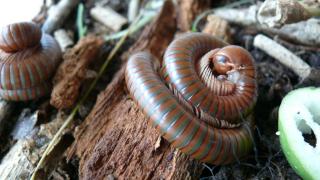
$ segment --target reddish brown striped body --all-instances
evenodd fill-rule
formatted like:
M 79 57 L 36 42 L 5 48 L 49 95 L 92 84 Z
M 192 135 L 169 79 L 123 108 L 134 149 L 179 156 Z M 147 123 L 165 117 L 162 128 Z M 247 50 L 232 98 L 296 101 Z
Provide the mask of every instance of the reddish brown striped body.
M 211 36 L 199 33 L 190 33 L 172 42 L 166 51 L 161 71 L 157 65 L 156 61 L 151 54 L 144 52 L 140 52 L 131 56 L 126 67 L 126 81 L 128 89 L 132 97 L 150 118 L 154 126 L 160 131 L 164 138 L 173 144 L 173 146 L 201 161 L 216 164 L 227 164 L 238 160 L 247 154 L 251 149 L 253 144 L 252 131 L 252 122 L 250 116 L 250 112 L 256 101 L 256 87 L 254 63 L 250 54 L 242 48 L 237 46 L 229 46 Z
M 61 53 L 60 48 L 55 40 L 49 35 L 43 34 L 38 26 L 33 23 L 23 22 L 25 23 L 15 23 L 2 28 L 0 36 L 0 96 L 5 99 L 10 100 L 28 100 L 40 97 L 48 93 L 51 85 L 50 79 L 61 59 Z
M 8 25 L 2 28 L 0 32 L 0 49 L 1 49 L 6 52 L 14 52 L 31 47 L 38 45 L 42 35 L 42 33 L 40 29 L 36 24 L 28 22 L 23 22 L 19 23 L 16 23 Z

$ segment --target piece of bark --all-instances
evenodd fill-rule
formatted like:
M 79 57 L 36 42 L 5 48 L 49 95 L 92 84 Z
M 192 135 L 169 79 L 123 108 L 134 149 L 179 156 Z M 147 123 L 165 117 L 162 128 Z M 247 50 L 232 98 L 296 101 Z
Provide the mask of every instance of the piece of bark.
M 100 49 L 103 43 L 103 39 L 98 37 L 92 36 L 87 36 L 79 40 L 76 46 L 66 52 L 63 58 L 64 60 L 60 65 L 54 77 L 54 87 L 51 94 L 50 104 L 59 109 L 69 108 L 73 106 L 77 99 L 79 94 L 79 89 L 85 78 L 90 64 L 96 59 L 100 51 Z
M 22 138 L 17 141 L 10 150 L 3 158 L 0 165 L 0 179 L 29 179 L 35 167 L 37 162 L 41 157 L 43 152 L 55 133 L 56 133 L 61 125 L 64 121 L 64 114 L 58 113 L 57 117 L 50 122 L 49 123 L 40 125 L 40 127 L 36 127 L 26 135 Z M 53 156 L 50 161 L 51 165 L 57 163 L 57 162 L 70 142 L 62 140 L 52 151 L 55 152 Z M 32 121 L 39 121 L 39 111 L 35 111 L 37 112 L 26 114 L 24 118 L 28 118 Z M 43 177 L 42 179 L 47 179 Z
M 128 95 L 126 91 L 124 76 L 125 64 L 117 73 L 112 81 L 103 92 L 101 92 L 93 109 L 87 118 L 80 126 L 75 133 L 76 140 L 66 157 L 69 159 L 75 155 L 80 158 L 79 179 L 103 179 L 107 177 L 118 179 L 189 179 L 199 177 L 202 168 L 201 164 L 193 160 L 171 147 L 168 142 L 160 138 L 160 134 L 152 127 L 147 118 Z M 125 56 L 134 52 L 143 50 L 147 50 L 154 54 L 157 58 L 161 58 L 165 49 L 173 38 L 174 34 L 176 30 L 176 26 L 174 6 L 171 1 L 166 1 L 164 5 L 163 9 L 158 17 L 150 26 L 146 27 L 138 40 Z
M 232 40 L 230 32 L 230 27 L 227 21 L 213 14 L 207 17 L 207 22 L 202 32 L 206 33 L 221 39 L 222 40 L 230 44 L 232 44 Z
M 185 32 L 190 30 L 193 22 L 197 15 L 210 8 L 211 1 L 209 0 L 178 0 L 178 18 L 177 16 L 178 21 L 178 25 L 179 29 Z
M 70 13 L 77 5 L 80 1 L 81 0 L 62 0 L 56 5 L 51 6 L 48 12 L 48 16 L 42 27 L 42 30 L 47 33 L 50 34 L 61 26 Z

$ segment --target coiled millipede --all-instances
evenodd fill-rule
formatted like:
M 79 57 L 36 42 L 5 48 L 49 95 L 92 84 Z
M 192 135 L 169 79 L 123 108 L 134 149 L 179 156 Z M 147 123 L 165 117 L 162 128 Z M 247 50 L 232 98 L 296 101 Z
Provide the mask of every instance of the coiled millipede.
M 200 161 L 215 164 L 226 164 L 237 161 L 250 152 L 253 146 L 253 138 L 252 133 L 253 123 L 250 117 L 251 111 L 256 101 L 257 91 L 254 62 L 252 57 L 244 48 L 227 44 L 209 35 L 198 33 L 190 33 L 173 41 L 166 50 L 161 70 L 154 57 L 148 52 L 138 52 L 129 58 L 126 68 L 126 81 L 128 89 L 132 97 L 151 120 L 153 125 L 159 130 L 162 136 L 183 152 Z
M 39 26 L 30 22 L 22 22 L 8 25 L 2 28 L 0 34 L 0 96 L 5 99 L 19 101 L 29 100 L 38 98 L 46 94 L 50 91 L 51 84 L 49 80 L 52 76 L 61 60 L 61 50 L 54 38 L 47 34 L 42 33 Z

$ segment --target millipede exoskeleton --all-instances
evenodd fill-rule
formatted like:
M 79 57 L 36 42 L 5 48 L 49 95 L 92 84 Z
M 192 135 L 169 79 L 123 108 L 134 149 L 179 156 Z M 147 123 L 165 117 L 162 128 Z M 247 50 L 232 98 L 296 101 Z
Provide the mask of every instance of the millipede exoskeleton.
M 154 57 L 149 52 L 139 52 L 131 56 L 126 66 L 126 81 L 128 89 L 132 97 L 151 120 L 153 125 L 159 130 L 162 136 L 183 152 L 203 162 L 208 162 L 214 164 L 226 164 L 239 160 L 251 151 L 253 144 L 252 130 L 253 124 L 250 117 L 251 111 L 256 101 L 257 93 L 256 76 L 253 58 L 246 50 L 238 46 L 229 45 L 209 35 L 198 33 L 190 33 L 173 41 L 169 46 L 166 51 L 160 68 Z
M 61 51 L 59 46 L 55 40 L 50 35 L 42 33 L 40 27 L 34 23 L 26 22 L 18 23 L 11 24 L 2 28 L 0 34 L 0 96 L 5 99 L 18 101 L 21 100 L 29 100 L 38 98 L 48 93 L 50 89 L 50 81 L 49 81 L 61 59 Z

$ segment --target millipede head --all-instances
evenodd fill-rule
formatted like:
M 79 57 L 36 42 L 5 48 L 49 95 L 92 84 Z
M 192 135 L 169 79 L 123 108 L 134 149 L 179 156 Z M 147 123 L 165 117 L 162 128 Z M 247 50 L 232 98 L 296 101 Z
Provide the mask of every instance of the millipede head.
M 210 57 L 211 61 L 213 65 L 213 69 L 217 74 L 224 75 L 231 71 L 236 70 L 244 70 L 253 69 L 252 65 L 253 63 L 253 59 L 249 52 L 245 49 L 239 46 L 231 45 L 229 45 L 219 50 L 214 54 Z

